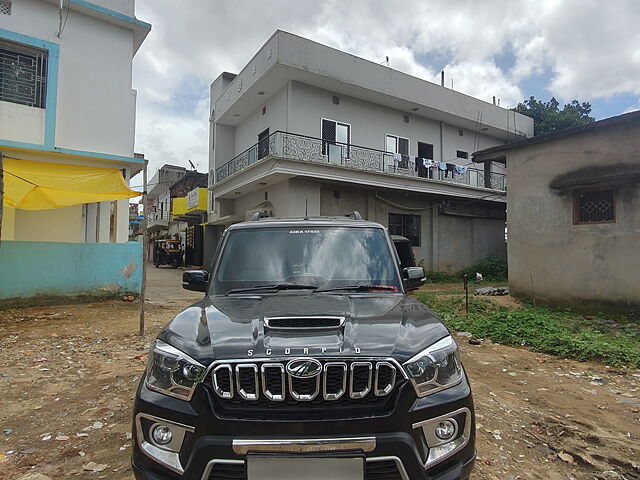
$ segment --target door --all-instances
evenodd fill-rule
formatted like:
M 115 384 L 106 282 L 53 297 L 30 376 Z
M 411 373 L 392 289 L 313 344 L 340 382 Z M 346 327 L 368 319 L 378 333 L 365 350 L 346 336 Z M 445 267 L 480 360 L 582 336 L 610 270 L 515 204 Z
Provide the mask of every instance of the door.
M 418 142 L 418 158 L 422 158 L 426 159 L 433 160 L 433 146 L 434 145 L 422 142 Z M 433 170 L 430 168 L 425 168 L 418 160 L 417 172 L 418 170 L 418 176 L 425 178 L 433 178 L 431 175 Z
M 258 134 L 258 159 L 263 158 L 269 154 L 269 128 L 265 129 L 265 130 Z
M 322 154 L 327 156 L 330 163 L 340 164 L 344 158 L 349 158 L 350 129 L 350 125 L 345 123 L 333 121 L 333 120 L 322 119 L 321 135 L 322 139 Z

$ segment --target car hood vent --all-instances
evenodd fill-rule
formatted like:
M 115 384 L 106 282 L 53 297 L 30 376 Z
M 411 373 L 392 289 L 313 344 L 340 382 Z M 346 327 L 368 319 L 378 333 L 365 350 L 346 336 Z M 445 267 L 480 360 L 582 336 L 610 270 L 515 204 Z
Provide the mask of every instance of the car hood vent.
M 311 330 L 334 329 L 342 328 L 346 319 L 343 317 L 319 316 L 303 316 L 299 317 L 265 317 L 264 321 L 266 329 L 275 330 L 299 330 L 306 329 Z

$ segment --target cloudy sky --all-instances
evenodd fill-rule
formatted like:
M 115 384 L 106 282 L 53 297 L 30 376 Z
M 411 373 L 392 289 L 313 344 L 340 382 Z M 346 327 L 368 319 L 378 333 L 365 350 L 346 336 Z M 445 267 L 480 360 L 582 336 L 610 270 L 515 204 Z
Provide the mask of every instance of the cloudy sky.
M 418 0 L 182 0 L 136 0 L 136 16 L 154 26 L 134 61 L 134 87 L 138 92 L 136 151 L 143 152 L 150 161 L 151 175 L 161 164 L 170 163 L 187 166 L 189 158 L 202 171 L 206 172 L 208 163 L 208 85 L 223 71 L 238 72 L 276 29 L 282 29 L 380 63 L 388 56 L 391 67 L 439 84 L 439 71 L 446 70 L 447 87 L 452 77 L 455 89 L 488 101 L 495 95 L 502 100 L 500 105 L 509 107 L 530 96 L 546 100 L 553 96 L 563 103 L 575 99 L 592 102 L 594 116 L 599 119 L 640 108 L 640 0 L 517 0 L 458 0 L 454 2 Z

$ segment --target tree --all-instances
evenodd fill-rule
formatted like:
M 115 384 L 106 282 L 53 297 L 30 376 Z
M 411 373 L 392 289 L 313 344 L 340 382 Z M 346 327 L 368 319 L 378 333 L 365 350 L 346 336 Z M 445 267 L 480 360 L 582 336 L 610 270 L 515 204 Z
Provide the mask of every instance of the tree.
M 569 128 L 585 125 L 595 121 L 595 118 L 590 116 L 591 110 L 591 106 L 589 102 L 581 102 L 574 100 L 567 104 L 561 109 L 559 109 L 559 102 L 553 97 L 547 102 L 540 101 L 531 96 L 529 99 L 522 102 L 511 110 L 533 118 L 534 122 L 534 136 L 545 134 Z

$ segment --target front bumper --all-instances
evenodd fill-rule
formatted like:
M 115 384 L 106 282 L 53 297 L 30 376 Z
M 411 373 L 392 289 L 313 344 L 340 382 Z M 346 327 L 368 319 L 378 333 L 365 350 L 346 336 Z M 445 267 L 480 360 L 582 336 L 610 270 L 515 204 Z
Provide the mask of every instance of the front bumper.
M 366 461 L 366 479 L 429 480 L 452 480 L 469 478 L 475 458 L 475 426 L 471 393 L 465 377 L 462 383 L 452 388 L 417 400 L 410 385 L 404 385 L 392 412 L 381 417 L 294 421 L 249 420 L 223 418 L 215 414 L 214 405 L 206 394 L 194 396 L 190 403 L 151 391 L 141 381 L 134 410 L 134 446 L 132 460 L 133 470 L 137 480 L 176 480 L 242 479 L 246 478 L 246 456 L 256 453 L 292 456 L 303 455 L 343 455 L 364 456 Z M 178 459 L 179 468 L 171 468 L 158 462 L 147 448 L 148 418 L 164 419 L 190 429 L 185 435 Z M 455 413 L 460 424 L 460 434 L 467 435 L 458 448 L 429 465 L 429 451 L 422 428 L 423 424 L 437 418 L 450 416 Z

